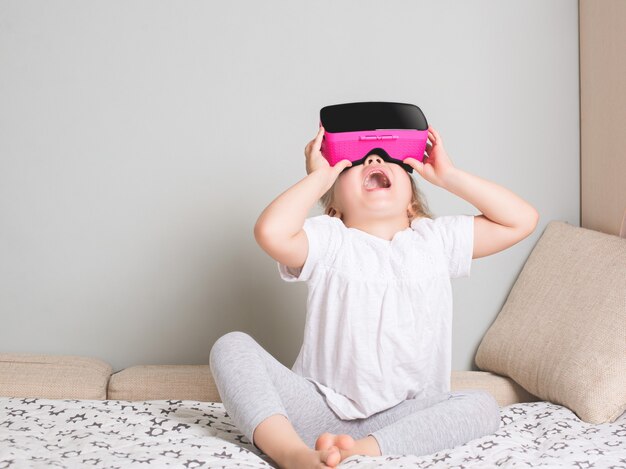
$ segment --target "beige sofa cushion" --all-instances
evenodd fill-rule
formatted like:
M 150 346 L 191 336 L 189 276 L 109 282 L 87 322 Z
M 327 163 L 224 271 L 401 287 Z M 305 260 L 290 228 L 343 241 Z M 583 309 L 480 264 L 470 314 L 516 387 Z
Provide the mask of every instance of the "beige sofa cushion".
M 127 368 L 112 375 L 109 384 L 108 399 L 137 401 L 135 400 L 157 400 L 166 399 L 191 400 L 213 402 L 221 402 L 218 392 L 208 365 L 141 365 Z
M 150 366 L 134 366 L 120 371 L 112 375 L 109 382 L 108 399 L 136 401 L 166 399 L 191 400 L 213 402 L 222 402 L 208 365 L 152 365 Z M 536 401 L 537 397 L 531 395 L 509 378 L 482 371 L 452 371 L 451 390 L 476 389 L 482 389 L 492 393 L 501 407 L 514 403 Z
M 477 389 L 484 390 L 492 394 L 501 407 L 507 406 L 515 403 L 528 402 L 533 402 L 541 399 L 529 393 L 512 379 L 489 372 L 483 371 L 467 371 L 453 370 L 451 377 L 451 391 L 457 391 L 467 389 Z
M 53 399 L 111 399 L 132 401 L 170 399 L 222 402 L 208 365 L 151 365 L 130 367 L 113 374 L 111 366 L 100 359 L 76 356 L 0 353 L 0 396 L 17 397 L 33 397 Z M 451 390 L 482 389 L 492 393 L 502 407 L 514 403 L 538 400 L 509 378 L 482 371 L 452 371 Z
M 112 372 L 111 366 L 104 361 L 94 358 L 60 355 L 46 355 L 15 353 L 0 353 L 0 395 L 8 397 L 29 397 L 51 399 L 85 399 L 102 400 L 106 399 L 108 380 Z
M 478 368 L 510 377 L 529 392 L 545 400 L 568 407 L 584 421 L 595 424 L 612 422 L 626 410 L 626 239 L 570 225 L 560 221 L 552 221 L 548 225 L 526 262 L 502 309 L 480 343 L 475 360 Z

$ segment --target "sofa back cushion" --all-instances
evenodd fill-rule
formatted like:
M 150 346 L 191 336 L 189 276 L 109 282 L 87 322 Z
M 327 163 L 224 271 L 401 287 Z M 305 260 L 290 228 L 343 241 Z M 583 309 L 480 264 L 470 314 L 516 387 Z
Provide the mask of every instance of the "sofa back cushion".
M 112 372 L 112 367 L 101 359 L 68 355 L 50 355 L 15 353 L 0 353 L 0 396 L 15 397 L 28 397 L 48 399 L 84 399 L 103 400 L 107 398 L 107 387 L 109 378 Z
M 157 400 L 166 399 L 189 400 L 216 402 L 221 402 L 220 397 L 208 365 L 139 365 L 124 369 L 113 374 L 109 382 L 108 399 L 125 400 Z

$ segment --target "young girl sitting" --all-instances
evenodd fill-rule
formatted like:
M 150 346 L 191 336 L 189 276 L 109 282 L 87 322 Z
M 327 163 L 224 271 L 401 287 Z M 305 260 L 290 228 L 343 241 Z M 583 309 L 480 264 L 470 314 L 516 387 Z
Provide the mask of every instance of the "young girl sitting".
M 222 402 L 233 422 L 253 444 L 283 468 L 332 468 L 351 455 L 422 455 L 453 447 L 497 431 L 500 422 L 499 405 L 488 392 L 477 390 L 450 392 L 452 307 L 451 278 L 469 276 L 471 260 L 507 249 L 532 233 L 538 221 L 538 211 L 515 194 L 501 186 L 458 169 L 452 163 L 435 128 L 429 127 L 429 140 L 423 162 L 410 158 L 403 160 L 424 179 L 468 201 L 483 213 L 477 216 L 463 215 L 431 217 L 410 173 L 381 152 L 370 154 L 362 164 L 354 165 L 345 159 L 331 167 L 320 152 L 323 127 L 305 149 L 307 176 L 278 196 L 259 216 L 253 232 L 258 243 L 278 264 L 279 274 L 284 281 L 305 281 L 309 287 L 303 345 L 291 370 L 282 365 L 249 335 L 235 330 L 219 338 L 210 351 L 210 365 Z M 321 197 L 326 214 L 306 219 L 307 213 Z

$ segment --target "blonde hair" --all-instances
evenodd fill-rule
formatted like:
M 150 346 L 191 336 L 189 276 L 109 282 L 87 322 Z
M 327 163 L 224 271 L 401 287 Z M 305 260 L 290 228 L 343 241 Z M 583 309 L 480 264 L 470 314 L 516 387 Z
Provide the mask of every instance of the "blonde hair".
M 427 203 L 414 178 L 409 173 L 410 184 L 411 182 L 412 197 L 410 207 L 410 212 L 406 211 L 410 222 L 417 218 L 434 218 L 428 207 Z M 325 214 L 332 216 L 334 211 L 333 207 L 334 201 L 334 192 L 337 179 L 329 190 L 320 198 L 319 202 L 323 209 Z

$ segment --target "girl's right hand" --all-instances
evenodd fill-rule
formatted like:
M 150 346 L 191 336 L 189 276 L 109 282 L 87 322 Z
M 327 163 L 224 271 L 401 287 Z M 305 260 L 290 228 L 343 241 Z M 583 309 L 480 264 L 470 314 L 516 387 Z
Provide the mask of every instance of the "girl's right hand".
M 342 171 L 347 167 L 352 166 L 350 161 L 345 159 L 338 162 L 333 166 L 331 167 L 329 163 L 321 152 L 321 143 L 324 133 L 324 129 L 321 125 L 318 133 L 315 138 L 308 143 L 305 148 L 306 166 L 307 175 L 312 173 L 312 172 L 323 168 L 329 171 L 333 176 L 333 180 L 337 178 Z

